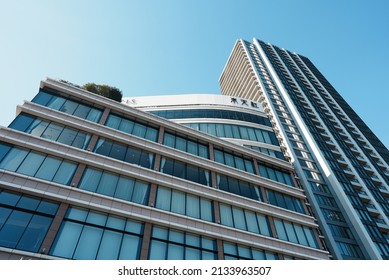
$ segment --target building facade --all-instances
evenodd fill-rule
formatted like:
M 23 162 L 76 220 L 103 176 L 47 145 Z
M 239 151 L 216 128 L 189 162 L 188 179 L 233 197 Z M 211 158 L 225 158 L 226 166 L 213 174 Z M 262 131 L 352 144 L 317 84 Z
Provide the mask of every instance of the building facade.
M 283 152 L 293 165 L 299 182 L 303 186 L 312 210 L 319 224 L 332 258 L 337 259 L 389 259 L 389 232 L 389 151 L 318 70 L 308 58 L 254 38 L 253 43 L 242 40 L 237 41 L 219 80 L 221 90 L 224 95 L 252 100 L 261 104 L 270 120 L 279 140 Z
M 33 100 L 17 107 L 17 117 L 8 127 L 0 127 L 0 259 L 250 259 L 328 259 L 329 255 L 316 221 L 309 209 L 305 193 L 296 179 L 294 168 L 283 154 L 270 121 L 259 103 L 245 98 L 224 96 L 201 98 L 176 99 L 176 106 L 159 106 L 132 106 L 141 99 L 130 98 L 121 103 L 96 95 L 69 84 L 48 79 L 41 82 L 39 92 Z

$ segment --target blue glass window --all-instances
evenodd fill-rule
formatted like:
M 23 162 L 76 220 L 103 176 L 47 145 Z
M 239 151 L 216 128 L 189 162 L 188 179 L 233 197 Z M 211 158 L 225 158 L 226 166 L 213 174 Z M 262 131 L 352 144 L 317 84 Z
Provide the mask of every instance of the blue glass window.
M 279 258 L 277 253 L 275 253 L 254 248 L 227 242 L 223 242 L 224 258 L 226 260 L 278 260 Z
M 198 167 L 165 157 L 162 157 L 161 162 L 160 168 L 160 172 L 191 181 L 197 183 L 207 186 L 210 186 L 210 172 L 202 168 Z
M 275 226 L 277 233 L 279 239 L 307 246 L 315 248 L 319 248 L 318 244 L 315 237 L 313 230 L 310 228 L 293 223 L 275 218 L 274 219 Z
M 137 136 L 151 141 L 156 142 L 158 138 L 158 130 L 155 128 L 129 119 L 112 114 L 110 114 L 106 122 L 106 126 Z
M 285 172 L 259 163 L 258 165 L 260 172 L 261 176 L 278 182 L 294 187 L 294 184 L 290 173 L 289 172 Z
M 0 151 L 8 149 L 7 153 L 0 162 L 0 169 L 3 169 L 26 175 L 46 180 L 55 182 L 60 184 L 69 185 L 77 166 L 75 163 L 32 151 L 16 147 L 9 149 L 9 145 L 0 143 Z
M 74 129 L 68 126 L 64 126 L 57 123 L 53 122 L 46 121 L 24 113 L 20 113 L 17 117 L 11 124 L 9 127 L 20 131 L 28 133 L 35 136 L 58 142 L 75 147 L 83 149 L 86 149 L 88 144 L 91 137 L 89 133 Z
M 217 174 L 217 180 L 218 188 L 221 190 L 236 194 L 245 197 L 259 201 L 262 201 L 261 193 L 259 187 L 237 179 L 225 175 Z
M 183 125 L 187 126 L 194 129 L 219 137 L 227 137 L 231 138 L 242 139 L 264 143 L 279 146 L 278 141 L 273 131 L 266 130 L 262 129 L 239 125 L 224 124 L 214 123 L 184 123 Z
M 271 236 L 270 228 L 267 219 L 267 217 L 259 213 L 255 213 L 251 211 L 244 209 L 232 206 L 220 202 L 220 208 L 221 224 L 232 227 L 268 236 Z
M 139 165 L 143 167 L 151 169 L 153 167 L 154 159 L 154 154 L 140 149 L 122 144 L 118 142 L 109 140 L 101 137 L 98 142 L 95 148 L 96 153 L 134 164 Z
M 208 146 L 204 144 L 198 143 L 197 141 L 188 139 L 165 132 L 164 136 L 164 140 L 163 144 L 170 147 L 186 152 L 191 153 L 191 154 L 205 158 L 209 158 L 209 153 Z
M 58 204 L 56 203 L 29 196 L 18 194 L 3 190 L 0 190 L 0 246 L 33 252 L 38 252 L 41 245 L 48 231 L 54 216 L 58 209 Z
M 155 226 L 153 227 L 148 259 L 153 260 L 191 260 L 189 259 L 198 260 L 210 259 L 213 260 L 217 259 L 217 251 L 216 240 L 211 239 L 206 237 L 166 228 Z
M 81 180 L 79 184 L 79 188 L 93 192 L 99 193 L 105 195 L 122 199 L 140 204 L 146 205 L 148 201 L 149 189 L 149 183 L 139 180 L 105 171 L 98 169 L 87 167 L 85 170 Z
M 156 203 L 155 207 L 164 210 L 208 221 L 213 222 L 213 211 L 212 202 L 210 200 L 186 193 L 168 188 L 159 186 L 157 192 Z
M 68 211 L 57 235 L 52 248 L 50 254 L 55 256 L 72 259 L 101 259 L 105 260 L 128 259 L 139 259 L 141 245 L 143 233 L 143 223 L 136 221 L 93 211 L 71 207 Z
M 97 123 L 102 115 L 102 111 L 99 109 L 93 108 L 90 106 L 85 105 L 66 98 L 58 96 L 53 93 L 49 93 L 44 91 L 45 90 L 41 90 L 37 95 L 32 101 L 33 102 L 50 108 L 56 110 L 85 119 Z
M 272 126 L 268 118 L 248 113 L 225 110 L 199 109 L 190 109 L 186 110 L 170 110 L 148 111 L 151 113 L 164 118 L 171 119 L 197 118 L 217 118 L 238 120 L 243 121 L 270 126 Z
M 293 211 L 301 213 L 305 213 L 301 200 L 292 196 L 273 191 L 274 190 L 266 190 L 267 197 L 270 204 L 284 208 Z

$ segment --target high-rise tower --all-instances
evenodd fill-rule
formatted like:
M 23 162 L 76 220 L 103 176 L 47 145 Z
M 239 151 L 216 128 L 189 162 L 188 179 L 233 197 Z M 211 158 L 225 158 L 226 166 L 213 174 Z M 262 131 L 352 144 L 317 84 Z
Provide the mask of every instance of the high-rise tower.
M 299 180 L 307 195 L 333 258 L 338 259 L 389 259 L 388 233 L 389 229 L 389 151 L 318 70 L 308 58 L 270 44 L 254 39 L 252 43 L 242 40 L 237 40 L 219 81 L 222 93 L 226 95 L 250 99 L 260 102 L 271 121 L 285 155 L 293 164 Z

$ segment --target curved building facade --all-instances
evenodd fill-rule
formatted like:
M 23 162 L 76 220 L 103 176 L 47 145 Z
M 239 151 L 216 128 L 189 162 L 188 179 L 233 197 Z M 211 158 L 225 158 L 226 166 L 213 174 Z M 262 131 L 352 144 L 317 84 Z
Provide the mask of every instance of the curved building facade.
M 9 126 L 0 128 L 0 259 L 204 259 L 328 259 L 329 257 L 314 217 L 310 214 L 304 191 L 296 182 L 292 164 L 276 156 L 280 150 L 262 108 L 233 104 L 242 100 L 223 97 L 224 101 L 217 100 L 212 104 L 189 104 L 181 102 L 181 106 L 193 110 L 185 117 L 179 106 L 157 106 L 150 112 L 142 111 L 140 99 L 119 103 L 56 80 L 49 79 L 41 82 L 39 92 L 33 100 L 17 107 L 17 117 Z M 174 117 L 168 119 L 158 116 L 163 110 Z M 128 106 L 128 102 L 139 102 L 139 109 Z M 209 116 L 204 119 L 202 110 L 210 108 Z

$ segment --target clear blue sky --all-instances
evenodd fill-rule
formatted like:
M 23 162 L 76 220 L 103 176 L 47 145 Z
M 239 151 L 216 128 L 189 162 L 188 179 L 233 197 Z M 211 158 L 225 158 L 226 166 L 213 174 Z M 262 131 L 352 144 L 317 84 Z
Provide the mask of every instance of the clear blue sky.
M 235 42 L 239 37 L 250 41 L 254 37 L 309 57 L 312 61 L 385 144 L 389 147 L 389 91 L 387 85 L 389 77 L 389 1 L 383 0 L 234 0 L 113 0 L 109 1 L 89 0 L 44 1 L 40 0 L 0 0 L 0 79 L 1 83 L 0 124 L 7 125 L 14 118 L 16 105 L 32 98 L 39 88 L 39 81 L 48 77 L 67 80 L 81 85 L 87 82 L 107 84 L 120 88 L 125 96 L 189 93 L 220 93 L 218 79 Z

